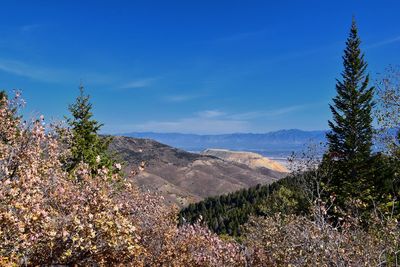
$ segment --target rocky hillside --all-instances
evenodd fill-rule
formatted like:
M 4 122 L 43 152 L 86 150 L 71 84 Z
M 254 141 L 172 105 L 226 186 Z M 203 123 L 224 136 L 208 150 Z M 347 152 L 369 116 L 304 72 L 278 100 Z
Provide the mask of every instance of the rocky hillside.
M 275 161 L 256 153 L 250 152 L 236 151 L 232 151 L 224 149 L 206 149 L 200 154 L 205 155 L 214 156 L 228 161 L 240 163 L 244 164 L 248 166 L 253 169 L 263 169 L 263 168 L 280 172 L 288 172 L 287 168 L 281 164 Z
M 285 176 L 285 173 L 265 168 L 252 168 L 243 163 L 224 160 L 214 156 L 208 155 L 203 155 L 191 153 L 165 145 L 149 139 L 141 139 L 119 136 L 114 138 L 110 146 L 110 150 L 116 153 L 125 164 L 124 171 L 129 173 L 133 170 L 139 170 L 139 174 L 133 178 L 141 188 L 158 192 L 165 197 L 168 202 L 175 203 L 181 206 L 185 206 L 190 203 L 199 201 L 207 197 L 218 195 L 257 185 L 270 183 Z

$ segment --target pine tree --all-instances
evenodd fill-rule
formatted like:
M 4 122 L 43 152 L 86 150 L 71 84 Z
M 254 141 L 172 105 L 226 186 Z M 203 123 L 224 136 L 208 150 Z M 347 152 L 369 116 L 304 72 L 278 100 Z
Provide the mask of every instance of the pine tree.
M 373 101 L 374 87 L 369 87 L 369 76 L 366 72 L 367 64 L 364 59 L 364 55 L 361 51 L 360 47 L 361 41 L 358 35 L 358 31 L 355 20 L 353 19 L 349 36 L 347 40 L 343 58 L 344 71 L 342 73 L 342 81 L 337 80 L 336 88 L 337 94 L 333 99 L 334 104 L 329 106 L 333 116 L 333 121 L 328 122 L 331 130 L 327 135 L 329 148 L 325 158 L 335 165 L 335 173 L 331 182 L 334 191 L 339 194 L 345 197 L 357 197 L 366 192 L 362 192 L 370 185 L 368 182 L 368 165 L 371 158 L 371 151 L 373 132 L 371 111 L 374 105 Z
M 91 169 L 95 170 L 102 166 L 112 169 L 114 161 L 110 156 L 107 151 L 111 138 L 100 137 L 98 133 L 103 125 L 93 119 L 92 109 L 92 105 L 89 101 L 90 97 L 84 93 L 84 88 L 81 84 L 79 88 L 80 94 L 76 99 L 75 103 L 69 106 L 69 111 L 71 112 L 72 118 L 67 119 L 67 122 L 71 129 L 72 135 L 72 140 L 70 145 L 71 157 L 66 160 L 66 170 L 70 172 L 74 170 L 80 162 L 88 164 Z

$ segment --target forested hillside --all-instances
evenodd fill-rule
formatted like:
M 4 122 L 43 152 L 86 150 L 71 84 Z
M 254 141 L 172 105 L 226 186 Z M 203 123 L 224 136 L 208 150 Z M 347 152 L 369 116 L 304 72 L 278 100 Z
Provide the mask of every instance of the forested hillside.
M 299 189 L 301 185 L 297 177 L 289 176 L 271 184 L 265 185 L 260 185 L 246 189 L 240 190 L 236 192 L 215 197 L 210 197 L 200 202 L 193 204 L 189 204 L 189 206 L 181 210 L 179 215 L 181 224 L 188 222 L 192 223 L 201 222 L 206 224 L 208 228 L 217 233 L 238 236 L 242 233 L 242 227 L 248 220 L 250 216 L 264 216 L 273 214 L 277 212 L 289 212 L 289 209 L 298 214 L 306 213 L 308 203 L 306 202 Z

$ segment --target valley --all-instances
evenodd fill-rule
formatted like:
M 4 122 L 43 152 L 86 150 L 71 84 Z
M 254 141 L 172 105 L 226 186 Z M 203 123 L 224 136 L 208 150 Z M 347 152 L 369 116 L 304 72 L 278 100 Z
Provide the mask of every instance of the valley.
M 181 207 L 202 200 L 207 197 L 230 193 L 244 188 L 271 183 L 285 177 L 288 170 L 280 164 L 254 153 L 233 153 L 237 159 L 233 160 L 221 155 L 213 155 L 210 151 L 200 154 L 187 152 L 183 150 L 171 147 L 150 139 L 144 139 L 118 136 L 113 139 L 109 149 L 117 155 L 124 164 L 124 172 L 128 174 L 134 171 L 139 173 L 132 178 L 140 188 L 158 193 L 163 196 L 168 203 L 177 205 Z M 270 163 L 267 165 L 253 164 L 257 161 L 252 161 L 250 155 L 254 158 L 255 154 L 258 161 Z

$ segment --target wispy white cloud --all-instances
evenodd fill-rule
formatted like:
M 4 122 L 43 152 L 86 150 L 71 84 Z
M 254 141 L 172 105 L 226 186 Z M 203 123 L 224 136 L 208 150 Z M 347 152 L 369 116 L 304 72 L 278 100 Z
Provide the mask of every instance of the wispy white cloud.
M 151 121 L 136 125 L 131 128 L 131 130 L 138 131 L 168 132 L 192 133 L 203 134 L 216 134 L 238 132 L 244 132 L 249 131 L 250 128 L 248 122 L 245 121 L 235 120 L 220 119 L 210 118 L 192 117 L 190 118 L 186 118 L 174 121 Z
M 87 82 L 91 84 L 116 84 L 115 78 L 111 75 L 98 73 L 89 72 L 84 70 L 74 70 L 62 69 L 54 67 L 45 67 L 37 65 L 34 65 L 20 61 L 15 60 L 3 59 L 0 58 L 0 72 L 5 72 L 9 74 L 15 75 L 38 81 L 50 83 L 78 83 L 80 79 L 85 83 Z
M 158 78 L 159 77 L 154 77 L 152 78 L 144 78 L 130 81 L 120 86 L 120 89 L 136 89 L 149 87 L 154 84 L 154 83 Z
M 157 80 L 161 78 L 159 76 L 150 78 L 146 78 L 134 80 L 124 83 L 122 78 L 117 75 L 92 72 L 85 70 L 73 69 L 63 69 L 55 67 L 46 67 L 15 60 L 0 58 L 0 72 L 6 72 L 6 73 L 23 77 L 38 81 L 50 83 L 78 83 L 80 79 L 84 84 L 88 83 L 94 85 L 107 85 L 108 87 L 122 89 L 130 89 L 150 87 Z
M 283 107 L 272 110 L 267 111 L 266 110 L 265 115 L 269 117 L 274 117 L 284 115 L 291 113 L 308 108 L 311 105 L 295 105 L 291 106 Z
M 262 36 L 269 32 L 269 31 L 265 29 L 261 29 L 263 30 L 253 31 L 243 32 L 235 33 L 231 35 L 221 37 L 214 40 L 212 42 L 216 43 L 223 42 L 230 42 L 239 41 L 251 38 Z
M 163 100 L 167 102 L 177 103 L 184 102 L 196 99 L 202 96 L 196 95 L 171 95 L 169 96 L 163 97 Z
M 247 132 L 258 131 L 259 129 L 254 120 L 259 118 L 272 119 L 279 119 L 284 115 L 290 114 L 298 111 L 316 106 L 316 104 L 312 104 L 308 105 L 301 105 L 284 107 L 272 110 L 260 111 L 252 111 L 241 113 L 236 113 L 232 114 L 224 112 L 220 110 L 204 110 L 196 112 L 193 116 L 183 118 L 174 120 L 162 121 L 153 120 L 142 123 L 131 125 L 119 125 L 111 128 L 119 129 L 114 132 L 125 132 L 136 131 L 143 132 L 147 131 L 156 132 L 175 132 L 186 133 L 209 134 L 220 134 L 240 132 Z
M 15 75 L 33 79 L 36 80 L 43 81 L 47 82 L 64 81 L 66 76 L 71 76 L 65 71 L 59 70 L 35 66 L 19 61 L 3 59 L 0 59 L 0 71 L 6 72 Z
M 374 43 L 373 43 L 369 45 L 367 45 L 367 48 L 376 48 L 388 45 L 395 43 L 400 42 L 400 35 L 389 39 L 384 40 Z
M 108 126 L 109 132 L 130 132 L 134 131 L 141 132 L 149 131 L 154 132 L 173 132 L 186 133 L 209 134 L 214 134 L 238 132 L 245 132 L 250 130 L 250 126 L 249 122 L 242 120 L 236 120 L 225 117 L 225 113 L 217 110 L 203 110 L 195 113 L 191 116 L 186 117 L 174 120 L 159 121 L 155 120 L 151 120 L 146 122 L 135 124 L 127 124 L 111 126 Z
M 220 117 L 224 115 L 225 115 L 225 113 L 221 111 L 217 110 L 203 110 L 205 111 L 201 111 L 197 113 L 198 116 L 202 118 L 215 118 Z
M 25 24 L 27 25 L 23 25 L 20 27 L 20 31 L 24 33 L 33 31 L 38 29 L 43 26 L 40 24 Z
M 254 111 L 239 113 L 232 114 L 228 116 L 230 118 L 240 120 L 249 120 L 259 118 L 266 118 L 271 119 L 276 118 L 293 113 L 297 111 L 304 110 L 320 104 L 321 103 L 313 103 L 311 104 L 297 105 L 287 106 L 269 110 L 259 111 Z

